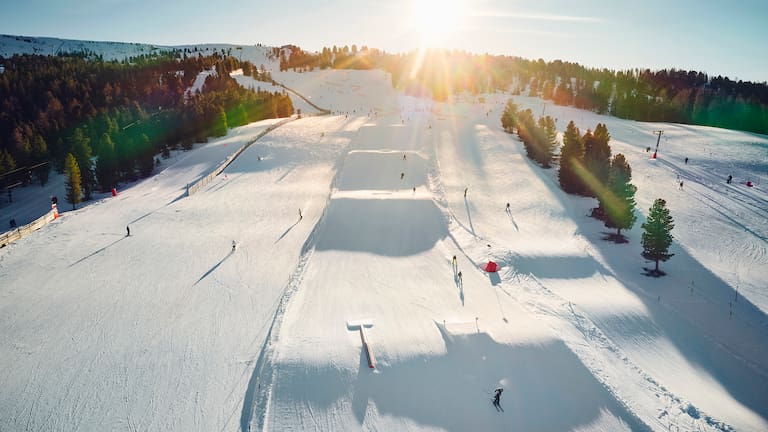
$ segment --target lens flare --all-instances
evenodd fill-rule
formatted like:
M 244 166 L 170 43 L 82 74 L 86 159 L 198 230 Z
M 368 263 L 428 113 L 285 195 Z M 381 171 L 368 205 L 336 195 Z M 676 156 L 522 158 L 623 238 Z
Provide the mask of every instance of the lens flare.
M 422 47 L 435 47 L 445 43 L 449 37 L 453 35 L 460 29 L 463 19 L 467 12 L 465 2 L 460 0 L 413 0 L 410 17 L 410 25 L 414 32 L 420 36 Z

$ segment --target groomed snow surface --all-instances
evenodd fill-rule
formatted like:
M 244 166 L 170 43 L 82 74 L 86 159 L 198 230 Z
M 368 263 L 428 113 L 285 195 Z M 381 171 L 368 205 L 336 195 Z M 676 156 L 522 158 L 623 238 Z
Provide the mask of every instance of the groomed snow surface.
M 768 430 L 768 253 L 767 137 L 696 126 L 631 122 L 547 104 L 536 98 L 516 97 L 518 105 L 557 117 L 561 133 L 570 119 L 584 130 L 604 121 L 612 135 L 612 150 L 627 155 L 638 190 L 638 221 L 623 245 L 602 240 L 609 230 L 586 215 L 596 201 L 563 194 L 554 172 L 530 163 L 518 139 L 501 131 L 498 118 L 509 95 L 485 95 L 485 103 L 469 97 L 443 104 L 397 94 L 381 71 L 321 71 L 310 73 L 276 73 L 274 78 L 336 114 L 288 122 L 256 141 L 210 185 L 188 198 L 184 187 L 214 169 L 226 156 L 275 121 L 248 125 L 193 151 L 176 155 L 157 175 L 63 216 L 34 234 L 0 250 L 0 430 L 267 431 L 309 430 L 516 431 L 725 430 L 758 431 Z M 668 276 L 653 279 L 644 275 L 639 226 L 655 198 L 665 198 L 675 220 L 673 258 L 660 266 Z M 358 328 L 363 321 L 376 366 L 369 368 Z M 655 145 L 654 130 L 664 129 L 658 159 L 651 160 L 644 148 Z M 496 387 L 504 388 L 499 411 L 490 403 Z M 491 275 L 480 269 L 490 258 L 502 266 Z

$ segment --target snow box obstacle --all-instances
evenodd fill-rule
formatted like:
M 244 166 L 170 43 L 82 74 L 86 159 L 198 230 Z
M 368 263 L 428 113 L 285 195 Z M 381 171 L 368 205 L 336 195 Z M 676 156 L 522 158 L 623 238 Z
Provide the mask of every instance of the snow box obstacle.
M 351 330 L 358 329 L 361 337 L 362 345 L 366 355 L 368 365 L 370 369 L 375 369 L 375 358 L 371 346 L 368 341 L 365 330 L 365 327 L 373 327 L 373 322 L 369 320 L 357 320 L 355 321 L 347 321 L 347 328 Z

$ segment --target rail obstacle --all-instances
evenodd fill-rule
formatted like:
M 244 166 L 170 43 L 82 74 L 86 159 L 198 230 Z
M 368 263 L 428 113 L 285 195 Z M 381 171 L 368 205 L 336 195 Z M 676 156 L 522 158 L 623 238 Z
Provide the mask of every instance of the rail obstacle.
M 370 369 L 375 369 L 375 359 L 372 348 L 367 338 L 365 328 L 373 326 L 373 322 L 369 320 L 359 320 L 355 321 L 347 321 L 347 328 L 351 330 L 358 329 L 360 334 L 361 339 L 364 351 L 365 351 L 368 365 Z

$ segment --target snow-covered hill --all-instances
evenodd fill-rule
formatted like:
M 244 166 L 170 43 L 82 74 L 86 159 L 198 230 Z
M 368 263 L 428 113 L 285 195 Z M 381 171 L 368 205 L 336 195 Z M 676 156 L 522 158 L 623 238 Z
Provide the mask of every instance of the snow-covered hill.
M 149 44 L 117 42 L 73 40 L 56 38 L 4 35 L 0 35 L 0 56 L 7 57 L 18 54 L 57 55 L 67 53 L 78 53 L 85 52 L 103 56 L 105 60 L 122 60 L 129 57 L 155 53 L 165 50 L 171 50 L 172 48 Z
M 525 158 L 521 143 L 500 129 L 499 116 L 509 95 L 486 95 L 484 104 L 471 99 L 438 104 L 397 94 L 381 71 L 321 71 L 309 73 L 277 73 L 274 78 L 336 114 L 288 122 L 257 141 L 214 181 L 192 197 L 185 197 L 184 188 L 271 122 L 248 125 L 181 157 L 157 175 L 111 197 L 65 215 L 29 237 L 0 250 L 0 430 L 446 430 L 576 430 L 768 430 L 768 299 L 765 283 L 768 278 L 768 197 L 765 192 L 768 137 L 694 126 L 631 122 L 562 107 L 545 106 L 562 131 L 571 118 L 584 129 L 605 121 L 612 135 L 612 151 L 627 154 L 638 190 L 639 221 L 622 246 L 602 241 L 606 227 L 585 215 L 595 201 L 563 194 L 552 170 L 542 170 Z M 643 276 L 639 227 L 653 199 L 665 198 L 676 221 L 674 257 L 661 266 L 669 275 L 658 279 Z M 366 330 L 377 366 L 369 370 L 355 321 L 372 322 Z M 644 148 L 655 143 L 652 130 L 665 129 L 658 160 L 650 160 Z M 517 104 L 542 112 L 542 100 L 516 97 Z M 488 274 L 479 267 L 491 258 L 502 266 L 498 273 Z M 490 404 L 494 388 L 504 387 L 499 412 Z M 684 190 L 677 190 L 678 175 L 685 180 Z

